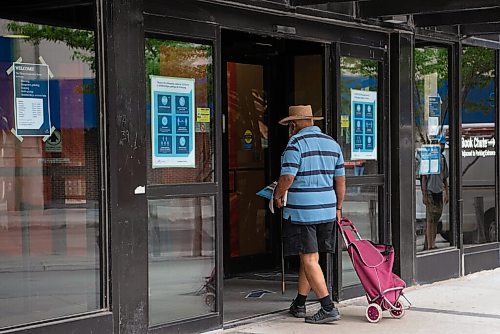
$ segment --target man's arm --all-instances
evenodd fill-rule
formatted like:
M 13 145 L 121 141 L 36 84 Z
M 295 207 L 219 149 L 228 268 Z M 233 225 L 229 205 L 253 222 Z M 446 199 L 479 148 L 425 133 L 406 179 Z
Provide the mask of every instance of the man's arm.
M 273 198 L 274 200 L 274 205 L 278 208 L 282 208 L 284 205 L 284 196 L 286 192 L 291 186 L 294 180 L 295 176 L 293 175 L 281 175 L 279 179 L 275 189 Z
M 345 176 L 336 176 L 335 179 L 335 191 L 337 199 L 336 209 L 336 213 L 337 221 L 339 221 L 341 217 L 341 210 L 343 206 L 344 196 L 345 198 L 346 187 Z

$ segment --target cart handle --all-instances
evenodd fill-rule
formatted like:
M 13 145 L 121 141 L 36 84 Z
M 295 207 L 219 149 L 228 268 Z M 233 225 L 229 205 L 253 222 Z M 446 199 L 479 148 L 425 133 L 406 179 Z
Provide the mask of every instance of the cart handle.
M 337 221 L 337 224 L 340 230 L 345 243 L 346 247 L 351 243 L 356 240 L 360 240 L 362 239 L 359 233 L 354 225 L 349 219 L 345 217 L 341 217 L 340 221 Z

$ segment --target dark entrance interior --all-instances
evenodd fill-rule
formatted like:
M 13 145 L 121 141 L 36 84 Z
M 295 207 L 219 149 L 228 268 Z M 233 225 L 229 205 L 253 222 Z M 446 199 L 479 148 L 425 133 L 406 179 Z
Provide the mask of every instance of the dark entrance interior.
M 281 39 L 229 31 L 222 33 L 223 66 L 222 70 L 225 124 L 224 131 L 224 174 L 225 178 L 224 249 L 224 320 L 228 322 L 286 309 L 295 293 L 298 263 L 287 259 L 285 266 L 286 294 L 281 293 L 282 272 L 281 267 L 280 219 L 278 214 L 271 214 L 268 208 L 268 201 L 255 195 L 257 191 L 279 178 L 281 153 L 288 141 L 288 128 L 277 125 L 279 120 L 287 115 L 289 104 L 311 104 L 315 113 L 321 113 L 323 102 L 323 44 Z

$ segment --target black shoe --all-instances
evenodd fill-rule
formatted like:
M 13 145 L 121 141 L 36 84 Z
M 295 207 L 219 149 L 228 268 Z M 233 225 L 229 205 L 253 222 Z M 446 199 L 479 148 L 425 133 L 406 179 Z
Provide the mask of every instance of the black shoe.
M 306 316 L 306 309 L 305 305 L 301 306 L 295 305 L 295 301 L 292 301 L 292 303 L 290 306 L 289 310 L 289 314 L 297 318 L 305 318 Z
M 341 319 L 340 313 L 339 313 L 338 309 L 334 308 L 333 309 L 332 311 L 328 312 L 321 308 L 317 313 L 312 316 L 310 316 L 305 318 L 305 322 L 309 323 L 318 324 L 322 324 L 339 320 Z

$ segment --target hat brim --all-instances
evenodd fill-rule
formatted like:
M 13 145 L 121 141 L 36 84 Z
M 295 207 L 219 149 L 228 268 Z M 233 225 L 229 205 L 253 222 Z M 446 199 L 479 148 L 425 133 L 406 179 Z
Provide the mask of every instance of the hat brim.
M 295 120 L 303 120 L 307 119 L 316 120 L 323 120 L 324 118 L 325 117 L 307 116 L 289 116 L 285 118 L 284 118 L 278 122 L 281 125 L 287 125 L 288 123 L 289 122 Z

